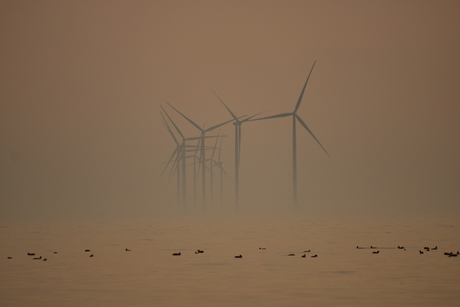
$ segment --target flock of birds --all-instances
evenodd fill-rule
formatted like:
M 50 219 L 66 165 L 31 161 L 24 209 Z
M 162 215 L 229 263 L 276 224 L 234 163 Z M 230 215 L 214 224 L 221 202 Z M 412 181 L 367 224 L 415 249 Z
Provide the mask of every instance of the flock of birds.
M 204 251 L 199 249 L 195 251 L 195 255 L 196 254 L 204 253 Z M 306 254 L 305 253 L 309 253 L 311 251 L 307 249 L 301 257 L 306 258 Z M 181 252 L 177 252 L 172 254 L 174 256 L 181 256 Z M 234 258 L 243 258 L 243 257 L 240 253 L 239 255 L 235 255 Z M 259 250 L 265 250 L 267 249 L 263 247 L 259 247 Z M 315 258 L 319 256 L 316 254 L 311 256 L 313 258 Z M 286 256 L 295 256 L 295 254 L 291 253 Z
M 373 249 L 372 254 L 379 254 L 380 252 L 379 247 L 373 246 L 372 245 L 368 247 L 364 247 L 356 246 L 357 249 Z M 450 257 L 456 257 L 460 255 L 460 251 L 455 252 L 445 252 L 444 255 L 446 255 Z M 428 247 L 427 247 L 422 248 L 426 251 L 434 250 L 438 250 L 438 246 L 436 246 L 432 248 Z M 307 254 L 305 253 L 309 253 L 312 251 L 310 250 L 305 250 L 304 252 L 303 250 L 302 258 L 306 258 Z M 406 248 L 403 246 L 398 246 L 395 248 L 406 251 Z M 202 250 L 198 250 L 194 253 L 196 254 L 203 253 L 205 252 Z M 181 256 L 181 252 L 171 254 L 174 256 Z M 243 258 L 242 254 L 234 256 L 234 258 Z M 316 254 L 309 256 L 312 258 L 316 258 L 319 256 Z M 380 249 L 392 249 L 392 247 L 381 247 Z M 294 252 L 287 255 L 288 256 L 295 256 Z M 267 249 L 263 247 L 259 247 L 259 250 L 264 250 Z M 420 250 L 419 251 L 420 254 L 424 254 L 424 251 Z
M 45 258 L 41 256 L 37 257 L 33 257 L 32 260 L 38 260 L 47 261 L 47 258 Z M 28 251 L 27 256 L 36 256 L 36 254 L 34 253 L 29 252 Z M 88 253 L 92 251 L 90 249 L 86 249 L 85 248 L 84 252 Z M 125 251 L 130 252 L 128 251 L 132 251 L 131 250 L 127 248 L 125 248 Z M 94 254 L 91 253 L 89 256 L 90 257 L 94 257 Z M 12 257 L 10 256 L 8 256 L 7 259 L 12 259 Z M 57 254 L 56 250 L 53 254 Z
M 425 251 L 419 250 L 419 254 L 423 254 L 426 252 L 438 250 L 438 246 L 436 246 L 432 248 L 426 246 L 422 249 Z M 455 252 L 444 252 L 444 255 L 446 255 L 450 257 L 457 257 L 459 254 L 460 256 L 460 251 Z M 357 249 L 378 249 L 378 247 L 372 246 L 368 247 L 364 247 L 356 246 Z M 404 246 L 397 246 L 397 249 L 400 249 L 406 251 L 406 247 L 405 249 Z M 374 254 L 379 254 L 380 250 L 378 250 L 371 252 Z M 388 247 L 384 249 L 389 249 Z
M 372 254 L 379 254 L 381 249 L 395 249 L 392 247 L 380 247 L 372 246 L 372 245 L 368 247 L 356 246 L 357 249 L 373 249 Z M 41 257 L 43 256 L 35 257 L 35 253 L 28 252 L 27 255 L 33 257 L 32 260 L 36 260 L 47 261 L 47 258 Z M 419 250 L 419 254 L 423 254 L 426 252 L 438 250 L 437 246 L 432 248 L 428 247 L 424 247 L 423 250 Z M 445 255 L 449 257 L 456 257 L 460 255 L 460 251 L 455 252 L 444 252 L 444 256 Z M 301 257 L 306 259 L 307 255 L 312 250 L 304 250 Z M 199 249 L 195 251 L 195 254 L 201 254 L 205 252 Z M 171 255 L 174 256 L 180 256 L 183 254 L 180 252 L 176 252 Z M 398 246 L 395 248 L 406 251 L 406 248 L 403 246 Z M 241 254 L 233 256 L 235 258 L 244 258 Z M 316 258 L 319 256 L 316 254 L 309 256 L 312 258 Z M 88 253 L 92 251 L 85 248 L 84 252 Z M 259 247 L 259 250 L 266 250 L 266 247 Z M 289 256 L 295 256 L 294 252 L 286 255 Z M 125 248 L 126 253 L 132 250 Z M 90 253 L 89 257 L 94 257 L 94 254 Z M 8 255 L 7 259 L 12 259 L 12 257 Z M 53 252 L 53 254 L 57 254 L 57 252 Z

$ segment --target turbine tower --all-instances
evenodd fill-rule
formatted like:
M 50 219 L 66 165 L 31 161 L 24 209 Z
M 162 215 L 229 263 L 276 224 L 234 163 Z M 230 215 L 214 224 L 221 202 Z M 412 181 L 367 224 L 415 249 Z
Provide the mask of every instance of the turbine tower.
M 315 61 L 311 69 L 304 85 L 301 92 L 293 112 L 287 113 L 282 113 L 270 116 L 255 119 L 252 121 L 259 120 L 278 118 L 287 117 L 292 116 L 292 125 L 293 129 L 292 138 L 293 145 L 292 149 L 293 153 L 293 202 L 294 209 L 298 209 L 297 196 L 297 155 L 296 132 L 296 125 L 297 121 L 302 125 L 316 141 L 321 147 L 328 156 L 330 157 L 328 153 L 306 124 L 297 113 L 298 110 L 302 101 L 303 96 L 310 77 L 314 67 L 317 61 Z

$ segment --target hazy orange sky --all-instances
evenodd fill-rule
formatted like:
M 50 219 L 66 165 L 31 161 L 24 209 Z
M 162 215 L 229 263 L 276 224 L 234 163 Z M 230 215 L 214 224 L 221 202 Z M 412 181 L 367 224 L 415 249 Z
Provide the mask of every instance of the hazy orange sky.
M 304 119 L 332 157 L 328 158 L 305 130 L 298 126 L 299 199 L 304 214 L 321 213 L 460 214 L 460 34 L 460 1 L 15 1 L 0 1 L 1 79 L 0 134 L 0 210 L 2 219 L 45 217 L 155 216 L 176 206 L 174 180 L 159 176 L 175 145 L 161 122 L 160 105 L 169 102 L 200 125 L 209 126 L 231 118 L 212 92 L 212 88 L 237 115 L 261 113 L 267 115 L 292 111 L 312 64 L 317 61 L 298 114 Z M 285 118 L 244 124 L 241 159 L 241 196 L 243 208 L 264 209 L 291 208 L 291 119 Z M 222 131 L 229 136 L 224 141 L 223 161 L 228 172 L 233 175 L 233 125 L 226 125 Z M 195 128 L 170 111 L 187 136 L 196 136 Z M 232 182 L 225 182 L 226 208 L 233 207 Z

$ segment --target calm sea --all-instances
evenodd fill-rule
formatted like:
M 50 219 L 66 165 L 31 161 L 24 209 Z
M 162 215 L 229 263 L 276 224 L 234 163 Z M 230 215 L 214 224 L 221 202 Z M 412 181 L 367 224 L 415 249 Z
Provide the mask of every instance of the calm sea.
M 0 306 L 238 306 L 460 306 L 460 257 L 448 257 L 443 253 L 460 251 L 460 220 L 454 217 L 442 218 L 405 217 L 343 218 L 278 216 L 274 217 L 223 217 L 161 218 L 149 220 L 109 220 L 7 223 L 0 224 Z M 424 247 L 436 247 L 437 250 L 425 251 Z M 180 252 L 180 257 L 171 255 Z M 199 248 L 203 253 L 195 254 Z M 241 254 L 243 258 L 233 258 Z M 41 260 L 31 259 L 41 256 Z

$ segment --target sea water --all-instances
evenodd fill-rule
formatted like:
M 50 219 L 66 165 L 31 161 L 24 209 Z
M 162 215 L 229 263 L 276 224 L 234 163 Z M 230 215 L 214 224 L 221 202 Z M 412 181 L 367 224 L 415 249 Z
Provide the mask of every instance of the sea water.
M 94 220 L 31 222 L 4 222 L 0 224 L 0 306 L 256 306 L 460 306 L 460 257 L 448 257 L 443 253 L 460 251 L 460 221 L 454 217 L 310 217 L 303 216 L 241 217 L 203 216 L 201 217 L 159 218 L 132 220 Z M 204 253 L 195 253 L 199 248 Z M 32 260 L 41 255 L 41 260 Z

